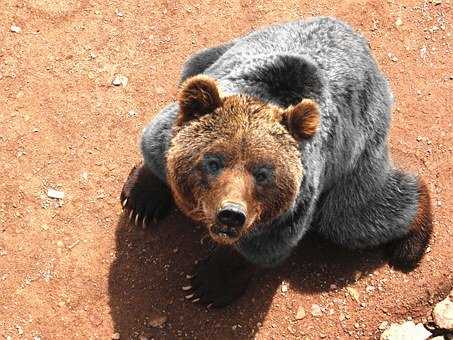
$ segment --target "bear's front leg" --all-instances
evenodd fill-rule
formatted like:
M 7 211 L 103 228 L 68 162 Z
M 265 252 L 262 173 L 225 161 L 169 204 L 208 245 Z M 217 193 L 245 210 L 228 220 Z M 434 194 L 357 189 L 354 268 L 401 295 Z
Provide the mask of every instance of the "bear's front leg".
M 133 222 L 136 226 L 141 225 L 144 229 L 151 221 L 155 223 L 165 216 L 170 210 L 173 204 L 173 200 L 170 189 L 141 162 L 132 168 L 126 181 L 123 186 L 120 197 L 122 206 L 126 215 L 129 217 L 129 221 Z
M 230 247 L 224 247 L 218 246 L 208 257 L 197 264 L 194 274 L 188 277 L 191 282 L 190 286 L 183 287 L 189 294 L 185 297 L 195 302 L 200 302 L 211 307 L 223 307 L 231 303 L 242 295 L 246 290 L 250 281 L 256 270 L 255 266 L 249 263 L 236 251 Z

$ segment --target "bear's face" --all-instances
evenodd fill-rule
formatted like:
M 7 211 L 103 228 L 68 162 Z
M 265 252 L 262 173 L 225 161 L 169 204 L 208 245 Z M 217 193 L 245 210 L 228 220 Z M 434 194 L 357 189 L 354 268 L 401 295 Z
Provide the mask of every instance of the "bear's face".
M 174 128 L 174 134 L 167 156 L 167 177 L 176 202 L 183 212 L 194 219 L 205 223 L 213 239 L 221 243 L 230 244 L 234 243 L 258 224 L 269 222 L 281 215 L 293 205 L 298 195 L 303 173 L 298 140 L 311 137 L 316 131 L 319 124 L 319 113 L 317 105 L 312 100 L 304 100 L 296 106 L 285 110 L 248 96 L 230 96 L 221 98 L 214 80 L 203 76 L 197 76 L 188 80 L 183 86 L 179 96 L 180 112 Z

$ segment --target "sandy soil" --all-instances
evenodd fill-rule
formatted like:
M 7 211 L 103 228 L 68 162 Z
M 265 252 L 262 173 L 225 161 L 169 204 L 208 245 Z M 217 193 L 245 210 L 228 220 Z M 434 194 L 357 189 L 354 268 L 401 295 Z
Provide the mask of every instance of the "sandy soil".
M 189 0 L 147 1 L 1 0 L 0 5 L 0 158 L 2 179 L 0 183 L 0 337 L 18 339 L 121 338 L 189 339 L 376 338 L 381 332 L 378 328 L 382 321 L 395 322 L 409 318 L 426 322 L 434 303 L 442 299 L 453 286 L 453 238 L 451 201 L 453 184 L 452 101 L 453 70 L 451 1 L 393 1 L 361 0 L 308 2 L 285 0 L 264 2 L 256 0 L 206 1 Z M 180 67 L 185 59 L 198 49 L 215 45 L 267 24 L 316 15 L 332 15 L 347 21 L 368 38 L 379 63 L 391 82 L 396 98 L 390 141 L 394 160 L 403 168 L 423 176 L 432 192 L 435 232 L 429 251 L 419 268 L 410 273 L 395 272 L 387 266 L 380 251 L 351 253 L 313 238 L 305 240 L 289 261 L 278 269 L 261 273 L 243 298 L 226 309 L 210 311 L 184 300 L 185 273 L 190 272 L 194 261 L 207 252 L 206 246 L 199 244 L 202 230 L 176 212 L 153 230 L 144 232 L 129 229 L 123 220 L 118 199 L 121 187 L 132 165 L 141 158 L 137 147 L 140 131 L 159 109 L 175 97 Z M 60 189 L 66 194 L 61 201 L 47 197 L 48 188 Z M 125 75 L 128 79 L 127 86 L 111 86 L 115 74 Z M 319 305 L 323 315 L 315 317 L 311 314 L 312 304 Z M 306 316 L 299 320 L 295 318 L 298 308 L 304 308 Z M 20 33 L 11 32 L 12 24 L 21 28 Z

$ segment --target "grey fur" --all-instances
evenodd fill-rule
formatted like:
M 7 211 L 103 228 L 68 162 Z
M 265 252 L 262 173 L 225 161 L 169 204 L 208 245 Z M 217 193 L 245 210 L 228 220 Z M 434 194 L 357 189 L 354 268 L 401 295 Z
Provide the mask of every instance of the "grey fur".
M 404 236 L 418 209 L 418 181 L 415 176 L 404 174 L 393 167 L 388 155 L 387 137 L 389 126 L 392 98 L 388 83 L 373 59 L 366 40 L 347 25 L 333 18 L 323 17 L 272 26 L 249 34 L 230 43 L 199 52 L 184 65 L 182 79 L 200 73 L 216 78 L 221 89 L 228 94 L 244 93 L 284 107 L 297 103 L 303 98 L 311 98 L 319 103 L 321 115 L 321 129 L 312 139 L 300 142 L 300 148 L 305 172 L 299 196 L 293 208 L 268 226 L 260 225 L 237 245 L 238 251 L 251 262 L 264 266 L 275 266 L 287 257 L 309 228 L 314 229 L 335 242 L 350 248 L 362 248 L 376 246 Z M 165 157 L 171 138 L 171 127 L 177 113 L 178 105 L 173 102 L 155 117 L 144 131 L 141 146 L 146 165 L 164 181 L 166 176 Z

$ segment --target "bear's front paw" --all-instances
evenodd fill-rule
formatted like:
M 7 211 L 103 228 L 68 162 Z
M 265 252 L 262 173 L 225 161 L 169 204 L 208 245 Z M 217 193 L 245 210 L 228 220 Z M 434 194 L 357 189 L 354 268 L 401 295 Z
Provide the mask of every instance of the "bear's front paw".
M 129 221 L 134 222 L 135 226 L 141 225 L 145 229 L 150 221 L 155 223 L 162 218 L 169 212 L 173 202 L 172 196 L 170 191 L 166 184 L 159 179 L 141 162 L 131 170 L 127 179 L 123 186 L 120 197 L 122 206 L 126 215 L 129 217 Z
M 225 247 L 220 247 L 215 249 L 209 257 L 199 262 L 195 269 L 195 274 L 187 277 L 191 280 L 191 285 L 182 288 L 189 293 L 186 297 L 194 302 L 200 302 L 211 307 L 223 307 L 231 303 L 242 295 L 245 291 L 255 271 L 255 267 L 245 261 L 245 259 L 233 249 Z

